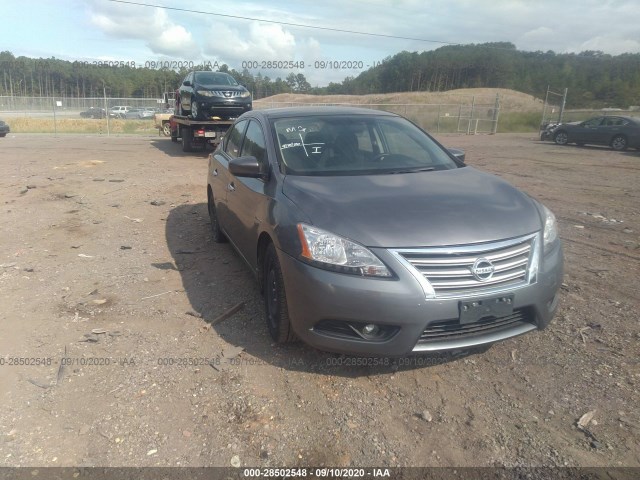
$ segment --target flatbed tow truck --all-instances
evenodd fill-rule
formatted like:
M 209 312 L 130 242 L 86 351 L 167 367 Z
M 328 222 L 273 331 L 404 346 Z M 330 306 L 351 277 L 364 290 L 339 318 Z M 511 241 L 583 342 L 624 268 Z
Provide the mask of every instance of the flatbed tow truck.
M 187 116 L 173 115 L 169 118 L 171 134 L 171 141 L 178 142 L 180 138 L 182 142 L 182 150 L 185 152 L 190 152 L 196 149 L 204 150 L 209 143 L 215 149 L 236 119 L 224 120 L 214 117 L 208 120 L 196 120 Z

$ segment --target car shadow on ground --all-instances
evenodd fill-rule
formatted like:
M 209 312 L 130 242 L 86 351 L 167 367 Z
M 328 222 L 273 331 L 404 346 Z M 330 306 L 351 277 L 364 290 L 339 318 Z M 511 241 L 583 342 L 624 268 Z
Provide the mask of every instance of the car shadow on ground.
M 194 151 L 190 152 L 183 152 L 181 142 L 172 142 L 169 137 L 162 136 L 151 141 L 151 145 L 153 146 L 165 154 L 172 157 L 202 157 L 206 158 L 213 151 L 211 147 L 207 146 L 203 149 L 199 147 L 194 147 Z
M 243 364 L 267 364 L 291 370 L 351 377 L 378 375 L 444 364 L 480 352 L 468 351 L 453 354 L 425 355 L 394 358 L 362 358 L 321 352 L 300 342 L 286 345 L 275 345 L 269 336 L 264 318 L 263 300 L 259 286 L 247 265 L 229 243 L 218 244 L 213 242 L 206 203 L 178 205 L 170 211 L 166 223 L 166 240 L 175 264 L 154 264 L 157 269 L 178 269 L 187 296 L 193 311 L 185 312 L 195 317 L 201 317 L 231 347 L 241 347 L 246 352 Z
M 568 148 L 584 150 L 589 151 L 609 151 L 614 152 L 616 151 L 609 146 L 605 145 L 581 145 L 575 144 L 561 145 L 557 145 L 552 141 L 547 141 L 537 140 L 536 143 L 549 145 L 556 146 L 560 148 Z M 629 148 L 618 153 L 625 155 L 637 156 L 640 152 L 638 149 Z

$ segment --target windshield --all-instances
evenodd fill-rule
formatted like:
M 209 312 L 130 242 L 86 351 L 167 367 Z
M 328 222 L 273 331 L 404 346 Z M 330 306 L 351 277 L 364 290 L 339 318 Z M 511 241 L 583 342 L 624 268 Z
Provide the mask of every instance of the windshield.
M 277 148 L 285 173 L 297 175 L 360 175 L 406 173 L 422 171 L 450 169 L 459 167 L 448 154 L 427 135 L 413 124 L 403 118 L 369 115 L 341 116 L 331 115 L 319 115 L 280 119 L 274 121 Z
M 195 75 L 195 82 L 202 85 L 216 85 L 233 86 L 237 86 L 238 84 L 235 79 L 231 76 L 223 73 L 207 72 L 196 72 Z

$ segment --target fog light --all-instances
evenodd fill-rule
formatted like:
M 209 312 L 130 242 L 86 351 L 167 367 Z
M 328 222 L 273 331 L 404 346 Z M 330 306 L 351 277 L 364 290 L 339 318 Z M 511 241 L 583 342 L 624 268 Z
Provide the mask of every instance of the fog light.
M 326 335 L 346 339 L 354 339 L 363 340 L 371 342 L 380 342 L 388 340 L 398 333 L 400 327 L 392 325 L 375 324 L 360 322 L 332 320 L 322 320 L 314 326 L 313 331 Z
M 378 329 L 377 325 L 373 324 L 368 324 L 363 327 L 363 333 L 367 335 L 374 335 L 378 330 Z

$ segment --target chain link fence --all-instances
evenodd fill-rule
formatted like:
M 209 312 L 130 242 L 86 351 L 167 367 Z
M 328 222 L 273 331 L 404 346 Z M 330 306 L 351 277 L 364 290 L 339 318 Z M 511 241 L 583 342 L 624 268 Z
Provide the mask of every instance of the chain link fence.
M 111 134 L 126 133 L 151 133 L 156 131 L 152 120 L 132 120 L 110 119 L 109 126 L 106 119 L 83 118 L 80 114 L 90 108 L 109 109 L 115 106 L 145 107 L 160 110 L 165 106 L 165 100 L 153 98 L 112 98 L 108 97 L 78 98 L 0 96 L 0 118 L 11 124 L 12 132 L 57 133 L 107 133 Z M 496 133 L 500 109 L 500 96 L 491 97 L 462 97 L 460 103 L 440 104 L 404 104 L 382 103 L 375 104 L 331 103 L 273 102 L 261 100 L 254 101 L 254 108 L 258 109 L 301 106 L 349 106 L 382 110 L 402 115 L 431 133 L 463 133 L 467 134 Z
M 386 103 L 374 104 L 334 103 L 273 102 L 260 100 L 254 102 L 254 108 L 258 109 L 287 107 L 310 106 L 344 106 L 366 108 L 381 110 L 402 115 L 426 130 L 435 133 L 459 133 L 474 134 L 487 133 L 491 134 L 496 133 L 498 124 L 500 105 L 499 95 L 491 99 L 471 97 L 466 103 L 438 104 L 390 104 Z

